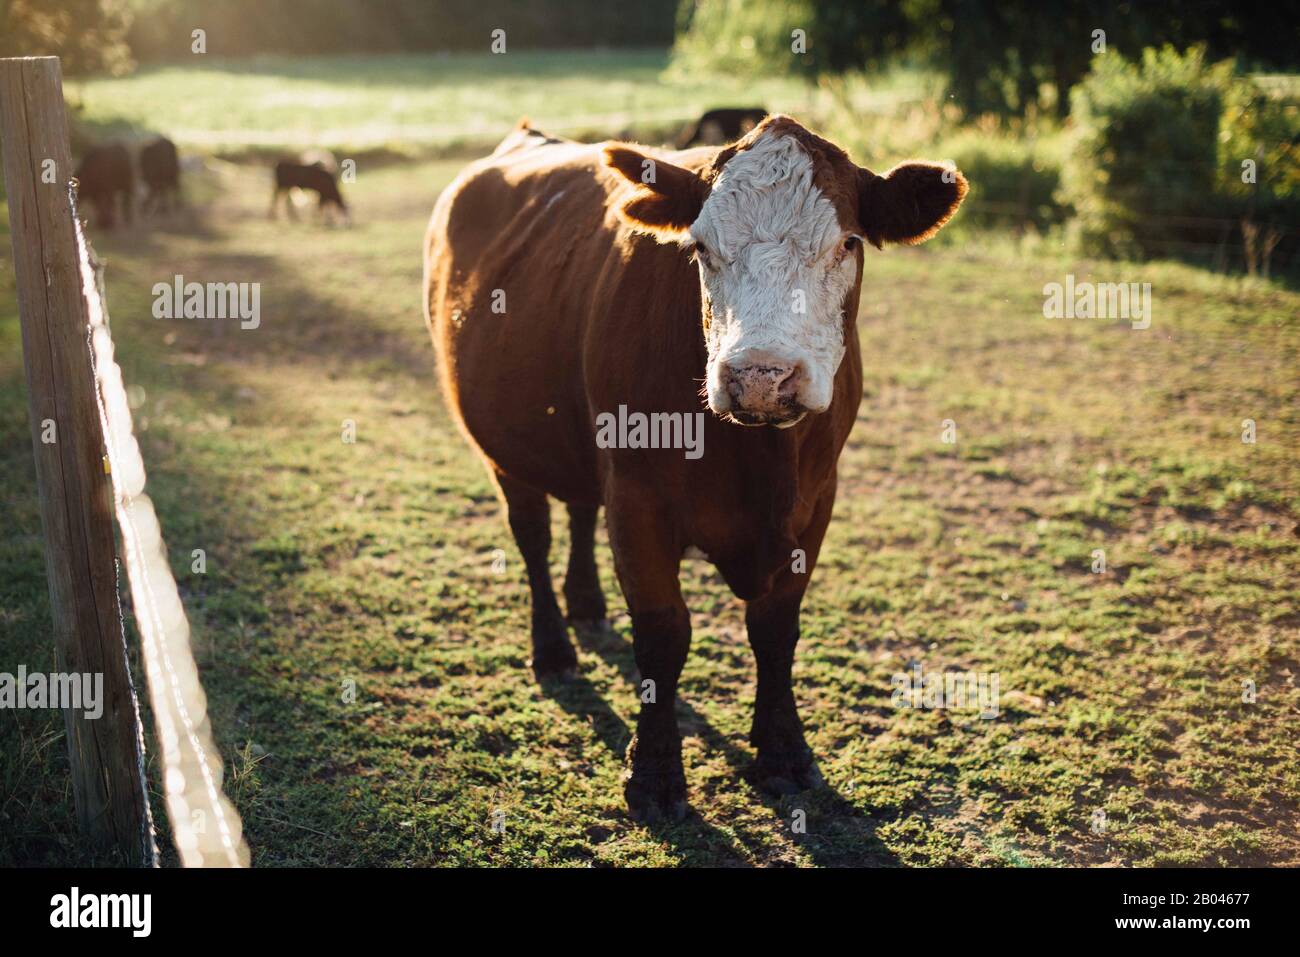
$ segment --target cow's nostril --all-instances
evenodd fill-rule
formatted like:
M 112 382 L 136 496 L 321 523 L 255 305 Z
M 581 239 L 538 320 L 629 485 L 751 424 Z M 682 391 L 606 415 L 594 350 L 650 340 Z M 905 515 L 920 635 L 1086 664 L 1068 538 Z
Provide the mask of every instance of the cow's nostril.
M 801 364 L 795 364 L 779 382 L 778 393 L 782 398 L 792 398 L 797 395 L 803 381 L 803 368 Z
M 738 374 L 730 367 L 724 367 L 722 378 L 728 395 L 735 401 L 739 401 L 743 398 L 744 390 L 744 384 Z

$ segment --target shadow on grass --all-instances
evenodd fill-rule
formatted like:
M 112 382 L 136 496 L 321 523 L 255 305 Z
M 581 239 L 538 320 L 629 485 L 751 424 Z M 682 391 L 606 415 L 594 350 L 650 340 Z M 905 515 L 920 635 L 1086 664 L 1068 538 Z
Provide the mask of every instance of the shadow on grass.
M 148 321 L 177 334 L 177 347 L 204 354 L 206 360 L 288 364 L 350 370 L 370 378 L 361 366 L 382 367 L 386 382 L 402 378 L 413 394 L 436 394 L 435 358 L 420 317 L 418 292 L 413 288 L 408 320 L 400 325 L 366 322 L 354 311 L 317 295 L 310 272 L 288 273 L 275 255 L 239 252 L 234 242 L 240 222 L 213 222 L 202 208 L 179 213 L 176 219 L 97 235 L 92 232 L 92 243 L 109 268 L 110 315 L 114 313 L 113 278 L 132 284 L 138 292 L 158 281 L 172 283 L 174 271 L 184 265 L 186 282 L 251 282 L 260 286 L 260 320 L 256 329 L 242 330 L 237 320 L 153 320 L 146 309 L 133 317 L 120 311 L 113 319 Z M 333 234 L 306 224 L 280 222 L 287 255 L 313 255 L 312 243 L 329 241 Z M 177 236 L 224 242 L 216 251 L 194 252 L 178 254 L 168 248 L 170 238 Z M 121 269 L 118 256 L 136 260 Z M 209 377 L 215 387 L 222 384 L 220 377 Z M 157 262 L 160 268 L 151 271 L 147 264 Z
M 348 791 L 312 777 L 313 768 L 331 759 L 319 752 L 322 739 L 330 739 L 330 748 L 365 753 L 365 725 L 342 720 L 323 698 L 304 695 L 304 683 L 280 663 L 285 650 L 266 634 L 281 627 L 271 611 L 277 594 L 290 584 L 266 572 L 248 546 L 266 534 L 265 518 L 243 504 L 238 484 L 204 470 L 186 450 L 188 435 L 157 423 L 142 435 L 149 476 L 146 491 L 155 502 L 180 589 L 195 630 L 195 646 L 217 744 L 225 769 L 224 784 L 242 817 L 256 864 L 335 864 L 352 859 L 350 833 L 363 809 L 350 804 Z M 134 308 L 145 300 L 137 280 L 176 231 L 211 239 L 219 235 L 199 219 L 156 227 L 136 226 L 95 237 L 108 267 L 110 313 L 119 306 L 115 327 L 119 361 L 141 375 L 127 374 L 127 381 L 208 398 L 233 408 L 239 383 L 227 362 L 178 370 L 167 364 L 149 315 Z M 34 828 L 6 828 L 0 858 L 13 864 L 88 865 L 110 862 L 89 856 L 78 840 L 67 793 L 62 730 L 38 748 L 22 748 L 29 766 L 0 791 L 9 812 L 35 801 L 52 805 L 51 791 L 60 799 Z M 8 486 L 15 499 L 16 548 L 0 557 L 7 590 L 18 590 L 35 619 L 47 619 L 34 480 L 20 365 L 11 364 L 1 382 L 6 420 L 0 443 L 0 474 L 19 478 Z M 150 793 L 165 859 L 174 859 L 167 839 L 166 812 L 158 778 L 157 745 L 137 654 L 131 666 L 141 692 Z M 176 324 L 184 348 L 233 360 L 238 338 Z M 190 575 L 189 542 L 215 542 L 230 560 L 214 563 L 205 576 Z M 329 302 L 305 296 L 300 284 L 288 282 L 301 315 L 331 316 L 337 311 Z M 0 637 L 0 658 L 25 654 L 27 641 L 7 633 Z M 274 761 L 253 775 L 244 756 L 252 742 Z M 243 263 L 276 274 L 275 260 L 248 256 Z M 258 481 L 258 465 L 253 463 L 242 481 Z M 114 267 L 119 255 L 129 257 L 127 270 Z M 160 459 L 149 452 L 162 447 L 171 453 Z M 283 348 L 293 350 L 296 336 L 289 334 Z
M 541 690 L 569 714 L 575 717 L 590 721 L 601 743 L 613 754 L 622 756 L 633 734 L 625 722 L 612 708 L 593 683 L 582 674 L 570 677 L 543 679 L 540 685 Z
M 267 519 L 244 491 L 263 476 L 257 460 L 236 472 L 210 469 L 184 429 L 158 422 L 141 436 L 150 468 L 148 490 L 157 508 L 185 601 L 195 626 L 196 647 L 229 793 L 240 811 L 256 864 L 377 863 L 444 852 L 441 847 L 417 849 L 405 832 L 368 831 L 376 813 L 373 773 L 385 770 L 373 755 L 377 737 L 368 722 L 341 718 L 327 682 L 303 679 L 329 660 L 329 648 L 301 639 L 291 610 L 275 607 L 293 592 L 300 567 L 274 568 L 259 556 L 254 544 L 274 532 L 295 536 L 292 514 Z M 240 363 L 295 365 L 312 369 L 384 370 L 386 380 L 428 395 L 434 392 L 433 358 L 414 308 L 409 323 L 400 326 L 368 321 L 313 292 L 308 275 L 292 272 L 276 257 L 240 253 L 231 245 L 185 253 L 185 261 L 200 258 L 207 278 L 259 277 L 284 307 L 255 340 L 203 324 L 175 323 L 176 348 L 214 361 L 178 368 L 171 364 L 147 308 L 151 266 L 173 256 L 166 243 L 178 233 L 221 242 L 233 231 L 200 217 L 195 223 L 145 224 L 100 238 L 101 253 L 109 262 L 110 307 L 128 380 L 162 393 L 181 392 L 192 404 L 233 408 L 266 422 L 285 411 L 262 399 L 240 405 Z M 790 808 L 808 806 L 811 835 L 796 838 L 818 864 L 887 863 L 870 823 L 830 789 L 783 799 L 753 796 L 773 813 L 772 825 L 788 830 Z M 741 822 L 724 830 L 695 813 L 684 823 L 648 829 L 690 864 L 745 864 L 771 842 L 771 827 Z M 581 680 L 546 692 L 568 714 L 590 721 L 599 740 L 621 761 L 632 732 L 595 685 Z M 743 780 L 752 758 L 687 702 L 679 704 L 682 721 Z M 579 635 L 584 647 L 601 656 L 629 681 L 636 670 L 629 643 L 615 635 Z M 60 856 L 38 834 L 26 834 L 9 847 L 15 861 L 49 861 Z M 213 541 L 216 560 L 204 576 L 190 575 L 189 543 Z M 152 718 L 146 715 L 151 787 L 160 823 L 165 820 L 157 780 Z M 5 455 L 29 454 L 24 429 L 19 428 Z M 31 562 L 30 587 L 41 585 Z
M 897 866 L 900 862 L 875 835 L 876 825 L 829 784 L 795 795 L 779 797 L 765 793 L 753 779 L 753 756 L 714 726 L 680 694 L 677 701 L 677 715 L 684 732 L 699 737 L 709 750 L 721 754 L 733 774 L 750 789 L 750 797 L 770 810 L 778 826 L 790 831 L 794 810 L 802 810 L 809 822 L 808 833 L 791 835 L 818 866 Z M 760 853 L 759 834 L 735 839 L 708 822 L 693 805 L 688 818 L 679 824 L 653 824 L 646 829 L 680 853 L 688 864 L 719 863 L 709 855 L 722 856 L 739 866 L 747 864 L 741 853 L 742 844 L 753 853 Z M 580 645 L 618 670 L 630 689 L 636 686 L 638 675 L 631 644 L 612 630 L 574 629 Z M 571 712 L 581 716 L 613 714 L 611 707 L 585 679 L 579 695 L 562 705 L 571 711 L 570 705 L 582 702 L 588 710 Z M 617 737 L 603 739 L 621 760 L 633 733 L 614 715 L 621 731 Z

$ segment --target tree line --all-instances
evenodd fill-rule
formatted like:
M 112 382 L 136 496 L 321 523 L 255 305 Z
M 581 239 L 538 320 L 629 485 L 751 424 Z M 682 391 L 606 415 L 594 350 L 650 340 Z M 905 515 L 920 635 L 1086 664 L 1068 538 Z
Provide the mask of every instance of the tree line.
M 203 29 L 207 53 L 223 56 L 453 51 L 488 51 L 494 30 L 504 30 L 508 49 L 652 46 L 667 47 L 673 40 L 678 0 L 638 0 L 634 3 L 582 0 L 543 2 L 524 0 L 222 0 L 218 4 L 208 0 L 0 0 L 0 56 L 61 55 L 65 73 L 126 72 L 136 63 L 175 61 L 191 57 L 192 31 Z
M 931 67 L 946 77 L 948 96 L 967 114 L 1023 115 L 1033 107 L 1068 115 L 1071 89 L 1084 78 L 1095 55 L 1114 49 L 1132 58 L 1148 47 L 1202 48 L 1208 61 L 1235 59 L 1240 70 L 1295 70 L 1300 63 L 1296 32 L 1300 16 L 1300 0 L 1280 0 L 1271 4 L 1241 5 L 1210 0 L 1057 0 L 1047 3 L 1024 0 L 682 0 L 676 53 L 687 63 L 760 73 L 785 72 L 816 78 L 884 68 L 902 58 Z

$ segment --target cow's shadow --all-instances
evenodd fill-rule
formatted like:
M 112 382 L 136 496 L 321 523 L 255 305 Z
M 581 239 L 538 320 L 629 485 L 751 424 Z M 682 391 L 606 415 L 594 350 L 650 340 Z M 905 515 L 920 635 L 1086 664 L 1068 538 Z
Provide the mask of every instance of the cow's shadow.
M 682 823 L 647 825 L 649 832 L 675 849 L 686 864 L 753 866 L 756 859 L 779 866 L 794 863 L 783 857 L 772 857 L 773 833 L 778 831 L 798 844 L 818 866 L 898 866 L 899 861 L 876 836 L 876 824 L 830 785 L 788 796 L 771 796 L 758 787 L 753 772 L 753 755 L 721 731 L 680 695 L 676 706 L 679 723 L 687 733 L 698 737 L 708 751 L 721 755 L 735 778 L 735 787 L 748 789 L 750 797 L 773 812 L 770 822 L 729 822 L 727 832 L 711 823 L 698 807 L 700 795 L 692 795 L 692 809 Z M 633 733 L 595 685 L 583 676 L 563 681 L 545 682 L 542 690 L 570 714 L 591 720 L 599 739 L 621 760 Z M 628 694 L 634 694 L 638 674 L 630 642 L 610 627 L 574 629 L 580 646 L 618 670 L 627 683 Z

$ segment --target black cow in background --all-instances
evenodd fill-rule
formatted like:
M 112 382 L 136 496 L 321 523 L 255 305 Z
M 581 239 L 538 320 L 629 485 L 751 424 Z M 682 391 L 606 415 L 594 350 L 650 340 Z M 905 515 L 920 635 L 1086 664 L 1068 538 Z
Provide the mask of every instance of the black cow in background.
M 736 140 L 755 127 L 769 114 L 764 107 L 722 108 L 709 110 L 680 134 L 675 144 L 678 149 L 685 149 L 695 145 L 720 145 Z
M 346 222 L 350 222 L 350 213 L 340 193 L 336 177 L 322 162 L 307 164 L 283 159 L 276 164 L 274 171 L 275 187 L 269 212 L 270 218 L 274 219 L 280 199 L 284 197 L 286 210 L 290 219 L 297 218 L 289 191 L 294 188 L 316 192 L 319 198 L 318 208 L 323 216 L 327 207 L 333 205 Z
M 116 223 L 117 202 L 120 195 L 123 221 L 129 224 L 132 220 L 135 189 L 135 181 L 131 157 L 126 147 L 120 143 L 113 142 L 91 148 L 84 156 L 74 175 L 78 182 L 78 198 L 93 204 L 96 210 L 96 226 L 110 230 Z
M 165 137 L 159 137 L 142 147 L 139 154 L 141 178 L 146 186 L 146 195 L 142 205 L 142 212 L 149 213 L 161 211 L 172 212 L 181 206 L 180 183 L 180 166 L 178 152 L 174 143 Z

